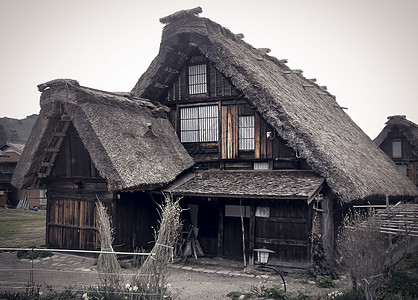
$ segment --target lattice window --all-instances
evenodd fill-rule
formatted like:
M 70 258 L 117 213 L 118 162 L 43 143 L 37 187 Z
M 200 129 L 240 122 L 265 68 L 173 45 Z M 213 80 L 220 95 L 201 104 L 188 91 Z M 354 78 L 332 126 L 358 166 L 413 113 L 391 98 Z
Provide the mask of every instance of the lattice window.
M 206 64 L 202 64 L 200 65 L 195 65 L 189 66 L 189 70 L 188 68 L 189 74 L 189 93 L 190 95 L 207 93 L 207 71 Z
M 254 150 L 254 116 L 239 116 L 239 150 Z
M 210 105 L 212 106 L 205 106 L 193 107 L 181 108 L 180 111 L 181 142 L 209 142 L 218 141 L 218 106 Z

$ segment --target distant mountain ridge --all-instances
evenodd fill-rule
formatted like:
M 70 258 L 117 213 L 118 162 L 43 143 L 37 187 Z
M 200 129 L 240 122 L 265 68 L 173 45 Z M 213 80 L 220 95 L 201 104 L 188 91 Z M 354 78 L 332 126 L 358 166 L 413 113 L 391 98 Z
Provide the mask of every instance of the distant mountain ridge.
M 27 139 L 28 139 L 33 126 L 38 116 L 36 113 L 32 115 L 28 116 L 24 119 L 15 119 L 6 117 L 0 118 L 0 144 L 6 141 L 13 142 L 22 143 L 26 143 Z

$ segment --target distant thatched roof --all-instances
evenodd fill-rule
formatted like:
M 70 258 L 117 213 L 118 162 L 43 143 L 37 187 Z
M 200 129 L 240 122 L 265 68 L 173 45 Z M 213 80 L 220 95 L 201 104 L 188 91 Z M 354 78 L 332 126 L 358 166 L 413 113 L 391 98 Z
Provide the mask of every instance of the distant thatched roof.
M 405 137 L 415 148 L 418 152 L 418 125 L 406 119 L 406 116 L 402 115 L 397 115 L 393 116 L 389 116 L 385 127 L 375 139 L 374 141 L 379 147 L 386 138 L 389 132 L 396 128 L 401 131 Z
M 337 103 L 332 95 L 316 84 L 301 75 L 301 71 L 289 69 L 284 62 L 266 54 L 267 50 L 256 49 L 242 40 L 242 35 L 236 35 L 229 30 L 208 19 L 196 16 L 198 9 L 188 13 L 184 12 L 175 14 L 162 19 L 166 24 L 163 31 L 159 53 L 131 91 L 136 95 L 156 101 L 168 92 L 163 87 L 170 85 L 177 75 L 166 70 L 181 70 L 188 54 L 196 48 L 210 60 L 212 65 L 229 79 L 242 94 L 278 132 L 280 136 L 308 162 L 313 169 L 326 179 L 328 185 L 341 201 L 348 202 L 352 200 L 378 195 L 417 195 L 417 189 L 396 167 L 393 163 L 350 118 Z
M 146 189 L 164 185 L 175 179 L 181 172 L 193 165 L 193 161 L 179 141 L 174 130 L 166 117 L 166 107 L 152 103 L 146 99 L 135 98 L 129 93 L 111 93 L 83 87 L 73 80 L 55 80 L 38 86 L 42 92 L 41 101 L 41 111 L 32 131 L 14 175 L 12 184 L 19 187 L 26 187 L 31 185 L 41 165 L 45 150 L 60 120 L 67 117 L 72 122 L 78 133 L 94 164 L 102 176 L 107 179 L 109 190 Z

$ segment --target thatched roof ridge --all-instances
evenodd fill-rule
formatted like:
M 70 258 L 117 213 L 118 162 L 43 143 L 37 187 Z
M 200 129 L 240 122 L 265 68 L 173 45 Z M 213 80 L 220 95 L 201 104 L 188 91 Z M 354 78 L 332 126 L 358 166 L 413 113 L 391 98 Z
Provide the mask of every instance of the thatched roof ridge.
M 418 125 L 411 121 L 407 119 L 405 115 L 396 115 L 392 116 L 388 116 L 388 120 L 384 128 L 374 140 L 375 143 L 380 146 L 386 138 L 389 132 L 393 130 L 395 126 L 400 130 L 401 130 L 404 135 L 407 139 L 415 148 L 418 152 Z
M 167 92 L 161 86 L 169 86 L 176 76 L 166 71 L 168 67 L 179 71 L 192 50 L 196 48 L 210 60 L 212 65 L 228 78 L 242 94 L 278 132 L 280 136 L 308 162 L 313 169 L 326 178 L 327 184 L 338 198 L 344 202 L 379 195 L 417 195 L 417 190 L 396 167 L 393 163 L 350 118 L 342 109 L 331 94 L 310 80 L 303 77 L 301 70 L 292 70 L 281 61 L 253 47 L 222 26 L 208 19 L 185 13 L 182 18 L 176 18 L 164 27 L 159 53 L 148 69 L 140 78 L 132 91 L 135 95 L 157 100 Z
M 78 133 L 94 164 L 102 176 L 107 179 L 109 190 L 132 190 L 139 189 L 144 190 L 162 186 L 172 181 L 182 172 L 193 165 L 193 160 L 179 142 L 173 128 L 165 116 L 167 108 L 161 105 L 152 103 L 148 100 L 132 97 L 127 94 L 111 93 L 83 87 L 74 81 L 68 80 L 55 80 L 40 86 L 42 91 L 41 102 L 41 112 L 35 124 L 13 178 L 13 184 L 20 187 L 30 186 L 42 161 L 43 153 L 48 145 L 48 141 L 60 121 L 64 118 L 68 118 L 72 122 Z

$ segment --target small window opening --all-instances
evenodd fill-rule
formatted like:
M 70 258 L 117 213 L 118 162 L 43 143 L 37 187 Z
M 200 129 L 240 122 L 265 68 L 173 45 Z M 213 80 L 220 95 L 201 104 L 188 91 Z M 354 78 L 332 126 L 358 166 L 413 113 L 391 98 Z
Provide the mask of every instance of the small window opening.
M 199 65 L 195 65 L 189 66 L 189 94 L 193 95 L 198 94 L 203 94 L 207 93 L 207 71 L 206 64 L 203 64 Z
M 395 158 L 401 158 L 402 156 L 402 144 L 401 140 L 393 140 L 392 143 L 392 157 Z

